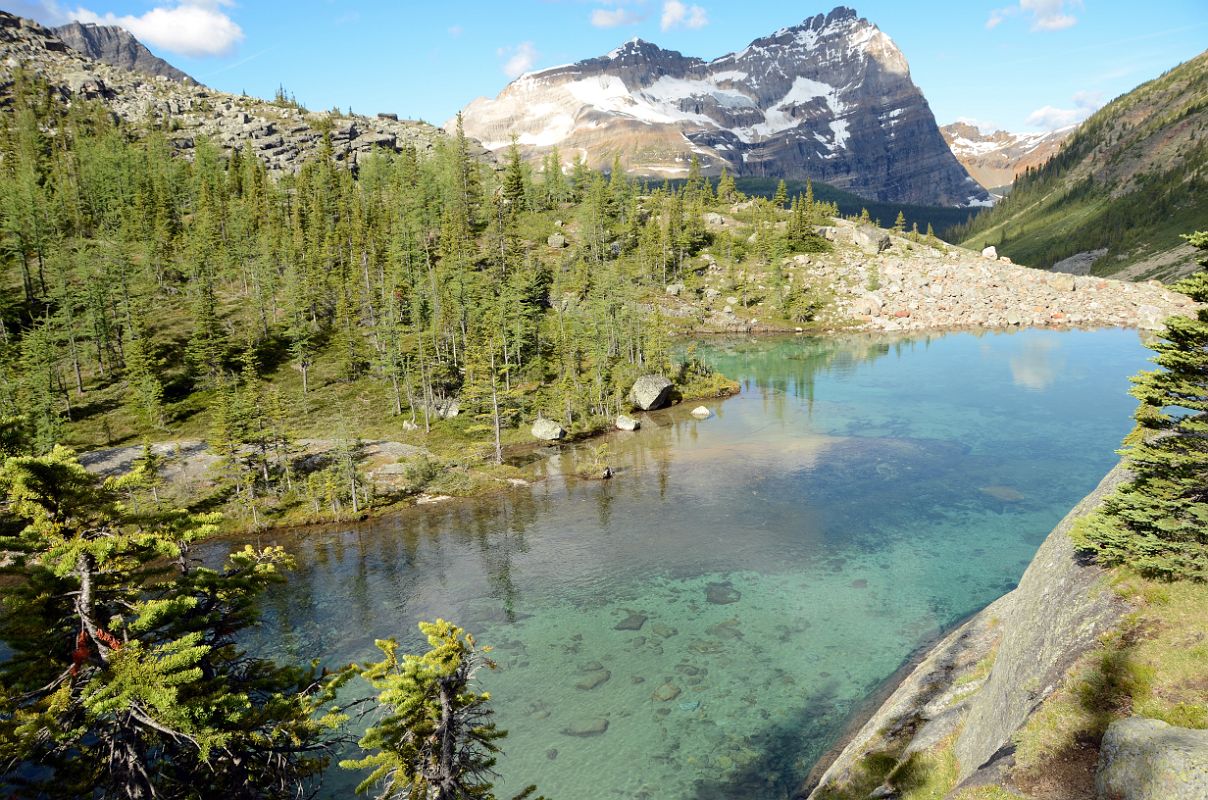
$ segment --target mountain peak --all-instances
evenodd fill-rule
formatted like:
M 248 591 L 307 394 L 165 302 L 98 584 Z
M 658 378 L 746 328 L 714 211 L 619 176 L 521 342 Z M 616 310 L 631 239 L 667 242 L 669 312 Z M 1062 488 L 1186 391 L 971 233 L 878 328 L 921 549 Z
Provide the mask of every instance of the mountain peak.
M 70 47 L 86 56 L 122 69 L 147 75 L 165 77 L 178 82 L 197 82 L 188 75 L 152 53 L 133 35 L 119 26 L 74 21 L 68 24 L 54 28 L 53 32 Z
M 879 201 L 952 205 L 988 202 L 989 196 L 968 175 L 949 151 L 921 92 L 911 81 L 905 58 L 887 35 L 844 5 L 756 40 L 744 49 L 707 62 L 634 38 L 602 56 L 524 76 L 506 87 L 496 99 L 479 99 L 463 110 L 464 129 L 491 149 L 507 148 L 514 133 L 522 150 L 534 155 L 556 146 L 564 152 L 582 152 L 591 164 L 606 167 L 619 152 L 626 170 L 655 177 L 685 176 L 695 156 L 707 173 L 718 174 L 724 167 L 734 174 L 818 179 Z

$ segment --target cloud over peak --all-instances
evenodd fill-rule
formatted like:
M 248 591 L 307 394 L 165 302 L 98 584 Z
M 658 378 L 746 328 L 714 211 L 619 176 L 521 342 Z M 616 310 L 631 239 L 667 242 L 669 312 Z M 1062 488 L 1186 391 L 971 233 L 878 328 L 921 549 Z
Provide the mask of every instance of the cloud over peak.
M 699 29 L 705 27 L 709 22 L 707 12 L 704 8 L 698 5 L 688 5 L 680 0 L 666 0 L 663 5 L 661 20 L 661 27 L 663 31 L 679 28 Z
M 1051 31 L 1065 29 L 1073 26 L 1078 22 L 1072 11 L 1082 8 L 1082 0 L 1019 0 L 1018 4 L 993 10 L 986 23 L 986 29 L 993 29 L 1011 17 L 1022 14 L 1031 17 L 1031 31 Z
M 191 58 L 229 55 L 245 37 L 242 28 L 223 11 L 222 7 L 231 5 L 230 0 L 181 0 L 175 4 L 155 6 L 141 15 L 116 15 L 112 13 L 99 14 L 82 6 L 70 11 L 59 9 L 55 3 L 43 3 L 48 12 L 66 19 L 75 19 L 81 22 L 121 26 L 147 45 Z

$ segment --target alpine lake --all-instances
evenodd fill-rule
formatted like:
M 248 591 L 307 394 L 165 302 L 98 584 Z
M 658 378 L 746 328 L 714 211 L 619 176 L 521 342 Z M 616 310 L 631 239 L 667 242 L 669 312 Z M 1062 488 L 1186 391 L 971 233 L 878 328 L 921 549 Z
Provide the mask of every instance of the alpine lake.
M 701 421 L 689 413 L 699 402 L 641 415 L 642 429 L 546 450 L 526 466 L 533 483 L 482 498 L 424 506 L 365 523 L 261 534 L 259 544 L 283 544 L 298 560 L 298 569 L 268 596 L 250 648 L 282 659 L 336 663 L 377 659 L 374 638 L 397 637 L 409 653 L 427 649 L 416 622 L 445 617 L 473 632 L 499 665 L 479 674 L 506 731 L 496 793 L 508 798 L 532 782 L 550 800 L 788 798 L 887 682 L 922 647 L 1014 586 L 1046 534 L 1116 463 L 1115 450 L 1132 425 L 1128 377 L 1145 366 L 1149 354 L 1135 330 L 1022 331 L 1007 333 L 716 339 L 697 345 L 697 356 L 743 385 L 739 396 L 703 403 L 714 415 Z M 608 481 L 574 478 L 579 462 L 603 457 L 618 473 Z M 348 798 L 359 777 L 333 767 L 323 796 Z

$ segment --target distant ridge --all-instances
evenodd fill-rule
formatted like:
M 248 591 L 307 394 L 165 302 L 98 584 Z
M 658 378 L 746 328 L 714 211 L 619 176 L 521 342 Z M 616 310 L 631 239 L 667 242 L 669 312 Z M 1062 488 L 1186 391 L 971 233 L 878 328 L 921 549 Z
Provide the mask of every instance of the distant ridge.
M 196 81 L 184 72 L 150 52 L 139 40 L 120 26 L 73 22 L 52 29 L 69 47 L 89 57 L 116 67 L 151 76 L 162 76 L 178 82 Z
M 1196 270 L 1195 251 L 1179 235 L 1204 229 L 1208 216 L 1208 55 L 1207 51 L 1112 101 L 1082 124 L 1049 161 L 1017 179 L 1014 188 L 1001 203 L 948 233 L 951 240 L 978 249 L 991 244 L 1020 264 L 1058 270 L 1138 279 L 1172 279 Z
M 940 130 L 955 156 L 976 180 L 990 191 L 1009 187 L 1017 177 L 1029 168 L 1038 167 L 1050 158 L 1073 132 L 1076 125 L 1045 133 L 1020 134 L 999 130 L 986 134 L 973 125 L 961 122 L 944 125 Z

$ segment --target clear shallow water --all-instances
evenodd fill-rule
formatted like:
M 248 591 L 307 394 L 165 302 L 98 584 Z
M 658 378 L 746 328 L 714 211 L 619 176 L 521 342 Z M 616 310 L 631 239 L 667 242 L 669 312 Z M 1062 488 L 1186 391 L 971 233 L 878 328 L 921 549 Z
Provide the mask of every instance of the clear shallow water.
M 297 574 L 270 597 L 254 646 L 281 656 L 343 661 L 373 657 L 372 639 L 396 635 L 414 652 L 423 646 L 414 624 L 440 616 L 455 620 L 494 648 L 500 669 L 483 675 L 507 737 L 500 796 L 534 782 L 552 798 L 656 798 L 663 800 L 789 797 L 863 701 L 921 645 L 1012 587 L 1049 529 L 1115 462 L 1114 450 L 1131 425 L 1127 377 L 1146 364 L 1138 334 L 1125 331 L 1027 332 L 906 339 L 841 338 L 716 342 L 698 354 L 744 385 L 741 396 L 708 404 L 716 416 L 697 422 L 682 408 L 645 416 L 641 432 L 608 436 L 609 461 L 620 473 L 610 482 L 564 479 L 587 448 L 570 449 L 530 466 L 540 482 L 487 499 L 417 509 L 368 524 L 260 537 L 289 547 L 300 559 Z M 326 792 L 341 797 L 354 780 L 334 775 Z

